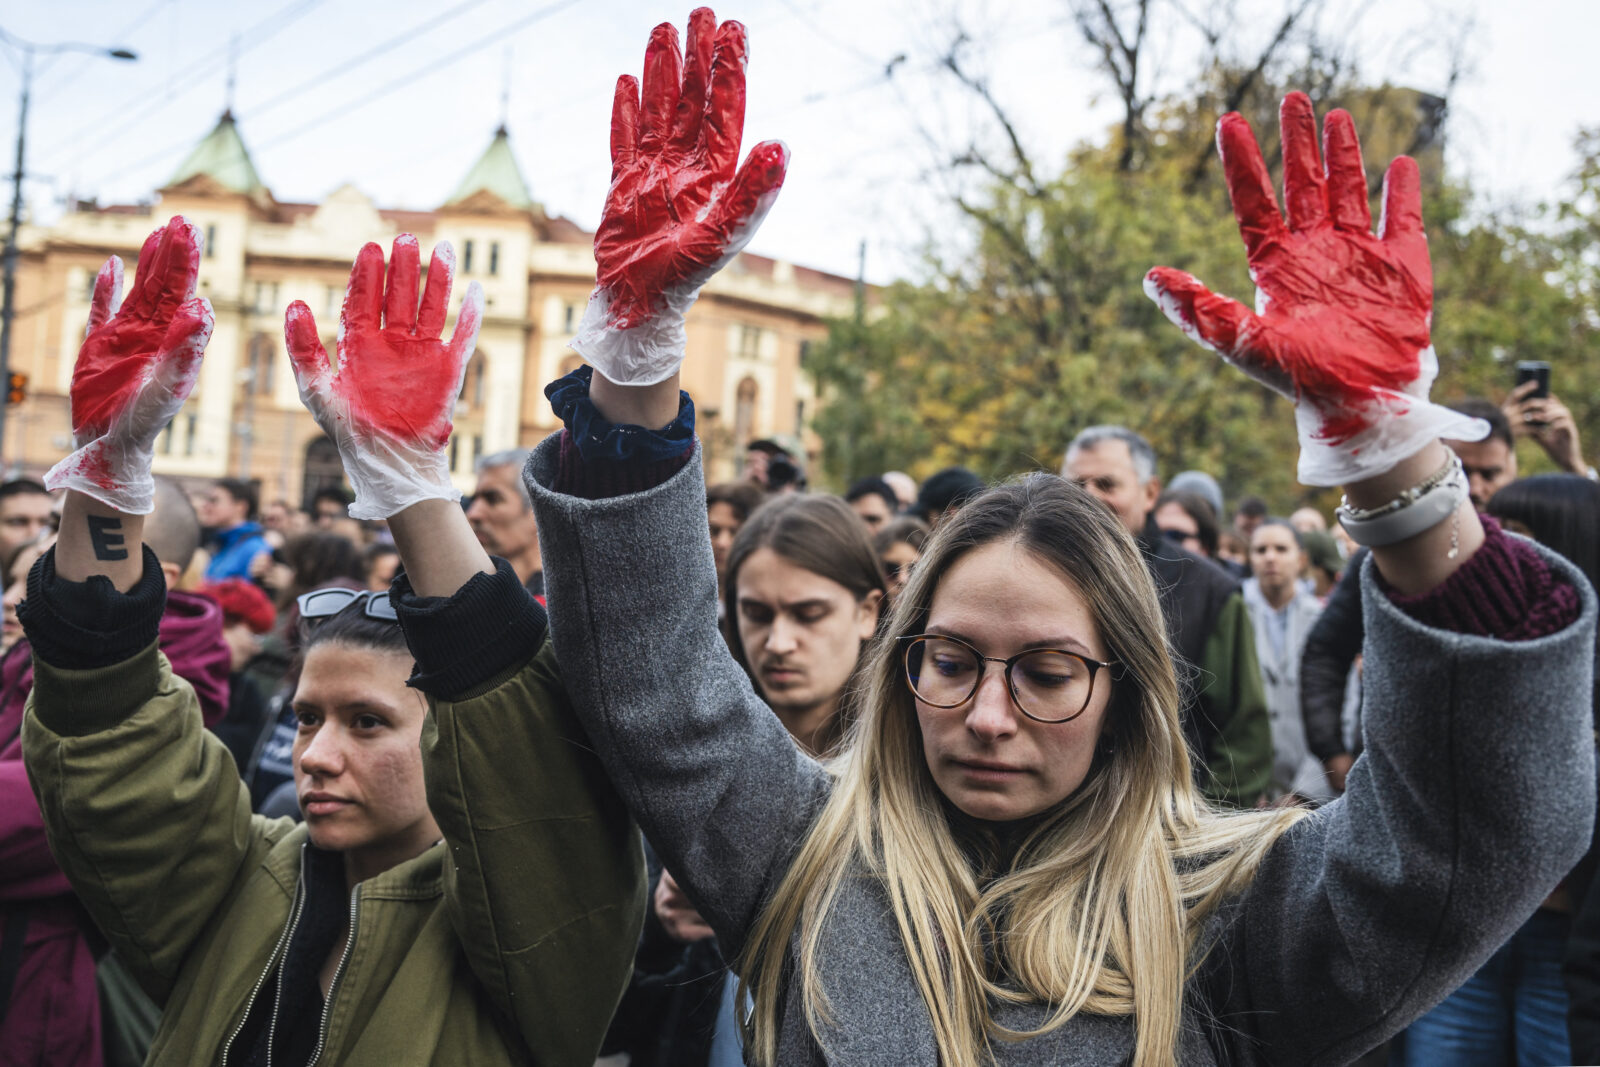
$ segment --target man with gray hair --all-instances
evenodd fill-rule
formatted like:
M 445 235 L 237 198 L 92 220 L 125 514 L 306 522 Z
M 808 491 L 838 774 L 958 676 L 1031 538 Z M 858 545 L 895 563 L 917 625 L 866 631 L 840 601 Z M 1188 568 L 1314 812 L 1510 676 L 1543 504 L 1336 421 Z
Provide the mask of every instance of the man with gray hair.
M 1160 595 L 1169 641 L 1183 682 L 1182 724 L 1196 758 L 1197 780 L 1210 799 L 1235 806 L 1252 806 L 1267 794 L 1272 770 L 1272 738 L 1251 623 L 1237 583 L 1214 563 L 1165 539 L 1153 520 L 1153 510 L 1161 491 L 1154 450 L 1142 436 L 1123 426 L 1101 425 L 1082 430 L 1068 446 L 1061 473 L 1104 502 L 1137 541 Z
M 466 516 L 481 545 L 489 554 L 506 560 L 529 591 L 542 604 L 544 600 L 544 584 L 537 528 L 522 473 L 530 451 L 521 448 L 501 451 L 483 457 L 476 463 L 477 483 Z

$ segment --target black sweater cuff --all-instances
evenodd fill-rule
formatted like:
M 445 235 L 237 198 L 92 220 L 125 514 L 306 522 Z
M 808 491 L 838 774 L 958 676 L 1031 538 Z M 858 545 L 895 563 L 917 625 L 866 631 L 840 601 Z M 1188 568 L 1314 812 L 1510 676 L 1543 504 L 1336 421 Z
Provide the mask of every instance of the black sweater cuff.
M 96 574 L 83 583 L 66 580 L 56 575 L 53 546 L 38 559 L 29 573 L 25 600 L 18 606 L 18 615 L 35 656 L 52 667 L 69 670 L 97 669 L 124 662 L 156 642 L 166 602 L 166 586 L 159 561 L 148 545 L 141 545 L 144 571 L 138 583 L 125 594 L 118 591 L 108 577 Z
M 526 590 L 507 561 L 495 557 L 495 574 L 477 574 L 450 597 L 418 597 L 403 569 L 395 575 L 390 594 L 416 665 L 408 684 L 439 700 L 460 700 L 534 657 L 545 638 L 548 621 L 545 611 Z

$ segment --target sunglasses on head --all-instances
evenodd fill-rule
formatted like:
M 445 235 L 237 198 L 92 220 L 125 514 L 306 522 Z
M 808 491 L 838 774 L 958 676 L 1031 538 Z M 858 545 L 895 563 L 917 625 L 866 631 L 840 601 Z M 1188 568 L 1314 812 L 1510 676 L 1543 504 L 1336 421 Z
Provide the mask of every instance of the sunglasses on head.
M 296 600 L 302 619 L 313 623 L 336 615 L 358 601 L 364 601 L 363 613 L 368 617 L 398 623 L 397 613 L 387 592 L 375 593 L 364 590 L 354 590 L 335 587 L 315 590 L 301 595 Z

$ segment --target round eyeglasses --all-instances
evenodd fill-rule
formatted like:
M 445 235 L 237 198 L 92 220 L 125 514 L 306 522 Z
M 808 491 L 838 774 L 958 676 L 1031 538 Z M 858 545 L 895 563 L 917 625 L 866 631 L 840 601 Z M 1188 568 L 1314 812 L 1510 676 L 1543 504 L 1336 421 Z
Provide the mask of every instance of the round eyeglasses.
M 1017 709 L 1028 719 L 1054 725 L 1071 721 L 1084 713 L 1093 695 L 1097 672 L 1116 666 L 1116 661 L 1096 661 L 1071 651 L 1047 648 L 1029 649 L 1008 658 L 987 657 L 962 639 L 928 634 L 898 638 L 905 645 L 904 664 L 907 681 L 914 695 L 925 704 L 942 709 L 956 708 L 973 698 L 988 663 L 1003 664 L 1006 687 Z

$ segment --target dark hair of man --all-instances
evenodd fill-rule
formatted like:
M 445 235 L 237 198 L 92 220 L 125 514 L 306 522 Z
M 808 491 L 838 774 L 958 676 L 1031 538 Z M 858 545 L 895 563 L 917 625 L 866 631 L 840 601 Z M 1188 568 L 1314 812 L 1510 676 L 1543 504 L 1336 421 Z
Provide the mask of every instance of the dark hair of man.
M 767 495 L 761 487 L 751 482 L 726 482 L 708 486 L 706 493 L 708 510 L 712 505 L 720 503 L 725 504 L 732 508 L 741 523 L 747 520 L 751 514 L 757 510 L 765 500 Z
M 162 563 L 174 566 L 180 574 L 187 570 L 201 542 L 201 524 L 188 496 L 174 481 L 158 475 L 155 479 L 153 510 L 144 524 L 143 539 Z
M 770 499 L 753 513 L 739 531 L 728 555 L 724 593 L 729 645 L 739 666 L 750 672 L 738 631 L 738 574 L 745 561 L 760 548 L 767 548 L 792 564 L 844 586 L 859 602 L 875 590 L 886 596 L 887 584 L 881 563 L 858 516 L 842 500 L 828 495 L 790 495 Z M 850 718 L 848 695 L 855 687 L 847 683 L 834 729 L 826 730 L 821 748 L 828 749 L 842 736 Z
M 302 646 L 302 653 L 308 653 L 318 645 L 337 644 L 359 649 L 410 654 L 402 627 L 394 620 L 374 618 L 366 613 L 365 598 L 355 601 L 334 615 L 311 626 Z M 373 594 L 386 597 L 387 593 Z
M 48 490 L 40 483 L 31 479 L 23 478 L 16 478 L 0 484 L 0 501 L 19 495 L 49 495 Z
M 1242 498 L 1238 503 L 1235 509 L 1235 516 L 1243 515 L 1249 518 L 1258 518 L 1263 519 L 1269 514 L 1266 502 L 1259 497 L 1254 495 Z
M 398 556 L 399 552 L 394 544 L 386 542 L 374 542 L 363 549 L 361 555 L 363 563 L 369 575 L 374 564 L 381 559 L 391 556 Z
M 1300 531 L 1296 529 L 1288 519 L 1280 517 L 1269 517 L 1261 522 L 1252 533 L 1252 541 L 1255 533 L 1267 528 L 1283 528 L 1289 532 L 1297 548 L 1303 551 L 1304 543 Z
M 1499 406 L 1484 398 L 1472 397 L 1447 405 L 1451 410 L 1486 421 L 1491 429 L 1486 440 L 1501 440 L 1509 450 L 1515 448 L 1515 441 L 1513 431 L 1504 413 Z
M 335 486 L 323 486 L 315 491 L 312 497 L 312 506 L 314 510 L 317 503 L 324 500 L 335 502 L 341 508 L 347 510 L 353 498 L 342 488 Z
M 853 483 L 844 495 L 844 499 L 848 504 L 868 495 L 877 495 L 883 500 L 891 516 L 899 513 L 900 507 L 898 497 L 890 485 L 879 476 L 870 476 L 859 479 Z
M 1219 542 L 1219 524 L 1209 501 L 1199 494 L 1185 491 L 1166 491 L 1159 497 L 1153 510 L 1158 511 L 1169 503 L 1180 507 L 1195 523 L 1203 554 L 1208 558 L 1215 558 Z
M 1487 513 L 1501 520 L 1510 528 L 1523 532 L 1577 566 L 1594 586 L 1600 587 L 1600 484 L 1582 476 L 1562 473 L 1537 475 L 1517 480 L 1497 492 L 1488 502 Z
M 367 567 L 359 548 L 348 537 L 323 531 L 311 531 L 290 539 L 282 550 L 284 561 L 293 571 L 294 577 L 278 606 L 285 607 L 301 594 L 342 580 L 364 585 L 367 574 Z
M 246 521 L 253 521 L 257 518 L 259 502 L 259 489 L 254 483 L 234 478 L 220 478 L 213 483 L 237 502 L 244 502 L 247 506 Z
M 903 542 L 919 553 L 923 551 L 931 533 L 929 526 L 918 518 L 908 516 L 892 520 L 874 535 L 872 541 L 873 548 L 881 555 L 895 545 Z

